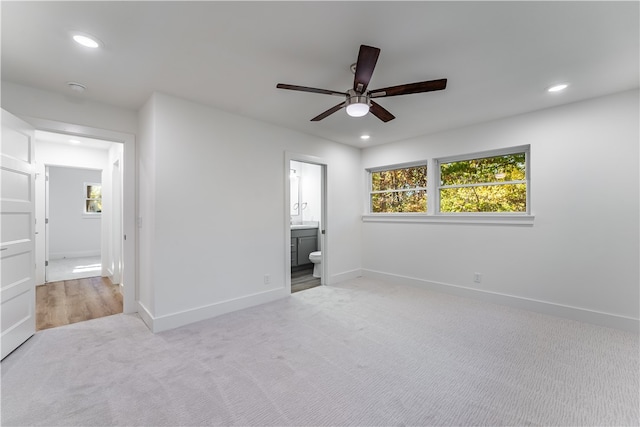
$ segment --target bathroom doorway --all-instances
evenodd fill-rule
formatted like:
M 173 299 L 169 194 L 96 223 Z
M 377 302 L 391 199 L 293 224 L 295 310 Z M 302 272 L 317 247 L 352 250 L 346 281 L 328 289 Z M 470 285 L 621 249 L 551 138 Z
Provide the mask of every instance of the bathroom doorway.
M 326 258 L 325 232 L 326 232 L 325 198 L 326 166 L 317 159 L 301 158 L 297 156 L 288 160 L 287 206 L 288 222 L 287 232 L 288 250 L 287 283 L 293 293 L 313 288 L 325 284 Z

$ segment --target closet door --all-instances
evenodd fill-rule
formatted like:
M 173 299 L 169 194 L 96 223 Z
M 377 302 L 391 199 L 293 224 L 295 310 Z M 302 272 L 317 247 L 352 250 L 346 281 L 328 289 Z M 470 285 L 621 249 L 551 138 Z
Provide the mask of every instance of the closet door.
M 35 192 L 34 177 L 34 128 L 2 109 L 2 142 L 0 152 L 0 180 L 1 184 L 0 199 L 0 269 L 1 273 L 0 290 L 1 336 L 1 358 L 5 357 L 35 333 L 35 218 L 34 211 L 35 205 L 34 196 Z

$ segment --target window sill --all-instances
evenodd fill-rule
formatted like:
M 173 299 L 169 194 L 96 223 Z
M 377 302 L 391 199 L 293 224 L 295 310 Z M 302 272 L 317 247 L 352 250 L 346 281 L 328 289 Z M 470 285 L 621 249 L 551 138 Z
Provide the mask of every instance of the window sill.
M 88 213 L 84 213 L 82 216 L 83 218 L 88 219 L 101 219 L 101 213 L 92 213 L 94 214 Z
M 363 222 L 409 223 L 431 223 L 454 224 L 502 225 L 517 226 L 533 226 L 535 216 L 527 214 L 516 215 L 512 214 L 501 215 L 483 214 L 476 215 L 462 214 L 438 215 L 414 214 L 365 214 L 361 217 Z

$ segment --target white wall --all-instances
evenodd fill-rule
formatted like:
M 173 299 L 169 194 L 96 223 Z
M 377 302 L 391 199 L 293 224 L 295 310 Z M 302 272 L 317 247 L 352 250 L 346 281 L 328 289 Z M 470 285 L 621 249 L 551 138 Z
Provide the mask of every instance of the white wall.
M 638 90 L 592 100 L 363 150 L 362 169 L 371 167 L 527 144 L 531 144 L 531 201 L 535 222 L 529 227 L 485 225 L 365 223 L 362 229 L 363 267 L 367 275 L 390 278 L 402 278 L 407 282 L 449 292 L 455 292 L 618 327 L 637 329 L 639 314 L 639 169 L 638 164 L 639 125 Z M 473 272 L 483 273 L 482 284 L 473 283 Z
M 60 167 L 50 166 L 49 174 L 49 259 L 70 258 L 101 255 L 101 215 L 83 215 L 85 197 L 84 196 L 84 183 L 93 183 L 100 184 L 102 180 L 102 171 L 89 169 Z
M 156 314 L 155 301 L 155 290 L 156 286 L 155 273 L 155 247 L 156 181 L 156 130 L 157 126 L 156 113 L 156 97 L 155 93 L 140 111 L 139 116 L 140 127 L 138 135 L 139 140 L 138 149 L 138 194 L 137 205 L 138 218 L 137 222 L 138 230 L 138 302 L 141 307 L 139 311 L 148 325 L 152 325 L 152 318 L 146 317 L 147 313 L 152 317 Z
M 328 202 L 329 282 L 350 275 L 358 275 L 360 266 L 360 230 L 361 198 L 358 185 L 360 178 L 360 150 L 248 119 L 191 102 L 156 93 L 141 112 L 139 163 L 140 179 L 140 300 L 143 316 L 154 330 L 162 330 L 231 310 L 286 296 L 285 281 L 285 224 L 289 216 L 284 204 L 285 184 L 288 180 L 289 165 L 284 162 L 286 151 L 321 157 L 328 162 Z M 272 277 L 268 286 L 262 278 L 266 273 Z M 355 183 L 348 187 L 345 182 Z

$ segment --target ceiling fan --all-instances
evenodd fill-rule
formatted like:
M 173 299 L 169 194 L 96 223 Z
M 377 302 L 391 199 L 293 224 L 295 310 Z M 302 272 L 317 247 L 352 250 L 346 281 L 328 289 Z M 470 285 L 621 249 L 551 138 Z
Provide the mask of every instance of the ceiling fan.
M 388 122 L 396 117 L 371 99 L 377 98 L 410 94 L 442 90 L 446 88 L 447 79 L 441 79 L 400 85 L 367 91 L 367 87 L 372 76 L 380 52 L 379 48 L 361 45 L 355 67 L 353 88 L 344 92 L 278 83 L 277 88 L 345 97 L 345 101 L 312 118 L 311 121 L 319 121 L 345 107 L 348 114 L 353 117 L 360 117 L 366 115 L 369 111 L 383 122 Z

